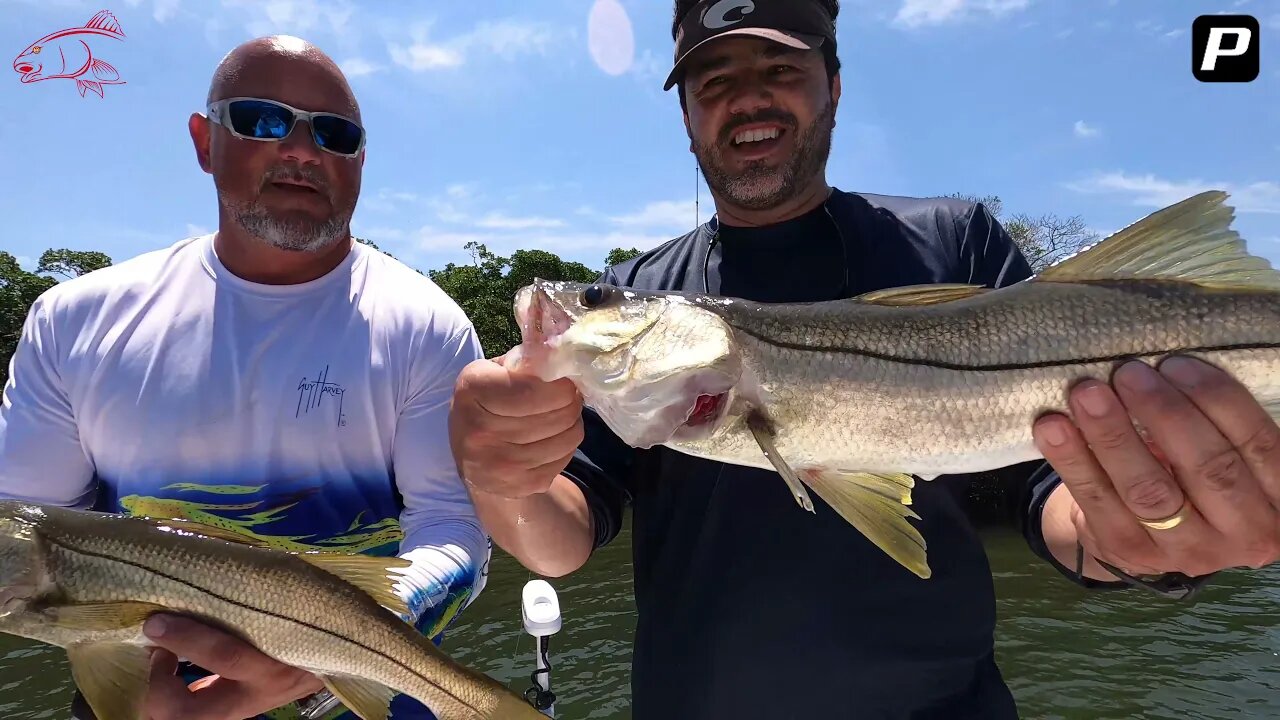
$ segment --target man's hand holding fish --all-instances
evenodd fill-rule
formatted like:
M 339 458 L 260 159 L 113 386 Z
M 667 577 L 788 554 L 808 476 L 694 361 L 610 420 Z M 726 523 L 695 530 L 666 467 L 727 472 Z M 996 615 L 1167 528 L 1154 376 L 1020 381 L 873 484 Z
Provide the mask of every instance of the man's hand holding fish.
M 1041 419 L 1036 428 L 1037 445 L 1065 482 L 1045 504 L 1044 532 L 1057 557 L 1070 567 L 1077 536 L 1085 552 L 1084 574 L 1100 579 L 1116 579 L 1093 559 L 1100 559 L 1130 575 L 1157 575 L 1175 571 L 1195 577 L 1234 567 L 1261 568 L 1280 559 L 1280 432 L 1274 419 L 1243 385 L 1223 371 L 1196 359 L 1174 356 L 1153 369 L 1143 362 L 1128 362 L 1115 373 L 1113 385 L 1090 379 L 1072 388 L 1071 419 L 1058 412 Z

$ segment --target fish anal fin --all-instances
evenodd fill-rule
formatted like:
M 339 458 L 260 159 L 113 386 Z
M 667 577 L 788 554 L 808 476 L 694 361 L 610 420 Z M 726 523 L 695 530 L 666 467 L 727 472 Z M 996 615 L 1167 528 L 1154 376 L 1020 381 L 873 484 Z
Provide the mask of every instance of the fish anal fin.
M 53 624 L 65 627 L 85 630 L 100 631 L 118 630 L 140 625 L 152 614 L 166 610 L 163 606 L 139 602 L 117 602 L 115 603 L 82 603 L 50 606 L 42 610 L 42 614 Z
M 1227 193 L 1220 191 L 1206 191 L 1155 212 L 1082 251 L 1047 268 L 1035 277 L 1036 281 L 1076 282 L 1144 279 L 1189 282 L 1208 288 L 1280 292 L 1280 275 L 1265 259 L 1249 253 L 1240 237 L 1231 227 L 1235 210 L 1226 203 Z
M 150 650 L 144 646 L 127 644 L 75 644 L 67 647 L 68 659 L 74 682 L 96 717 L 106 720 L 133 720 L 143 718 L 150 671 Z
M 842 472 L 817 468 L 803 471 L 800 476 L 832 509 L 867 537 L 870 541 L 903 566 L 921 578 L 928 579 L 932 574 L 927 562 L 926 543 L 919 531 L 908 522 L 908 518 L 920 519 L 918 515 L 909 508 L 914 480 L 910 475 L 851 472 Z
M 110 64 L 100 59 L 95 58 L 91 64 L 91 69 L 97 79 L 111 81 L 118 80 L 120 76 L 118 71 Z
M 399 616 L 407 616 L 409 612 L 405 600 L 396 593 L 393 580 L 388 575 L 389 571 L 409 567 L 411 563 L 403 558 L 375 556 L 347 553 L 315 553 L 307 552 L 296 555 L 317 567 L 354 585 L 370 595 L 385 608 Z
M 97 13 L 86 23 L 85 27 L 100 30 L 124 37 L 122 27 L 114 14 L 107 10 L 102 10 Z
M 753 410 L 746 417 L 746 424 L 761 450 L 787 485 L 798 505 L 803 509 L 811 513 L 815 512 L 812 501 L 804 486 L 793 469 L 779 452 L 774 441 L 774 432 L 766 417 L 758 410 Z
M 945 303 L 972 297 L 990 290 L 982 285 L 963 284 L 949 284 L 939 283 L 896 287 L 873 291 L 856 296 L 856 300 L 866 303 L 889 306 L 919 306 Z
M 325 685 L 346 707 L 363 720 L 388 720 L 390 712 L 390 704 L 395 695 L 394 691 L 379 683 L 351 676 L 329 675 L 320 677 Z

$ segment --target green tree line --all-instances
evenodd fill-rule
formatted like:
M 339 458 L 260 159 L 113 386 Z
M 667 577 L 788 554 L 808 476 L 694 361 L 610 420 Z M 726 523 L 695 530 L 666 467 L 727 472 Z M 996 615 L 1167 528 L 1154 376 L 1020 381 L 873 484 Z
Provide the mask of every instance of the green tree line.
M 519 343 L 520 334 L 514 318 L 512 302 L 516 291 L 536 278 L 589 282 L 596 280 L 601 271 L 542 250 L 517 250 L 506 258 L 473 241 L 465 246 L 471 256 L 471 263 L 450 264 L 425 273 L 462 307 L 475 325 L 485 354 L 493 358 Z M 0 250 L 0 389 L 7 383 L 10 361 L 30 307 L 39 295 L 62 279 L 69 279 L 111 265 L 114 260 L 102 252 L 51 248 L 43 253 L 34 272 L 23 270 L 14 255 Z M 952 197 L 982 202 L 1001 221 L 1036 271 L 1098 240 L 1079 216 L 1063 217 L 1051 214 L 1003 216 L 1003 205 L 999 197 L 956 194 Z M 604 259 L 605 268 L 639 255 L 639 249 L 614 248 Z M 391 256 L 367 239 L 355 239 Z

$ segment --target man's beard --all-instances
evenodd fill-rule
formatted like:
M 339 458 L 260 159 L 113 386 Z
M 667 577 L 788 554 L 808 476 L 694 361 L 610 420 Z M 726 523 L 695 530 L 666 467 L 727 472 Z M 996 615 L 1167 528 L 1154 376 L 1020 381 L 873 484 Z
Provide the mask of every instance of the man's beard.
M 833 103 L 829 101 L 809 126 L 795 137 L 795 151 L 791 158 L 780 167 L 771 167 L 763 160 L 750 162 L 742 173 L 733 175 L 725 167 L 718 142 L 704 144 L 695 142 L 695 154 L 709 188 L 733 204 L 746 209 L 761 210 L 772 208 L 794 197 L 824 166 L 829 156 L 833 123 Z M 780 120 L 782 115 L 776 111 L 772 113 L 766 112 L 733 124 L 721 134 L 731 139 L 733 128 L 762 120 Z M 792 122 L 791 132 L 797 132 L 793 117 L 788 117 Z
M 236 223 L 250 235 L 269 245 L 282 250 L 301 252 L 313 252 L 321 250 L 331 245 L 346 233 L 351 213 L 335 212 L 323 219 L 317 219 L 299 211 L 286 213 L 273 212 L 258 199 L 244 200 L 232 199 L 219 187 L 219 194 L 223 204 Z M 328 185 L 317 173 L 283 169 L 275 169 L 267 173 L 263 183 L 286 179 L 310 181 L 318 192 L 326 192 Z

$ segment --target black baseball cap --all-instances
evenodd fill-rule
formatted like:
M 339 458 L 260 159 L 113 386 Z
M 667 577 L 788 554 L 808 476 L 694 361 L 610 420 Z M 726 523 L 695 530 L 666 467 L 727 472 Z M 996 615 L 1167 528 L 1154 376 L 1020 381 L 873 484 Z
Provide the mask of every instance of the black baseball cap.
M 664 85 L 664 90 L 669 90 L 678 80 L 684 69 L 683 65 L 691 52 L 706 43 L 718 38 L 736 35 L 756 36 L 798 49 L 805 50 L 819 48 L 824 42 L 835 43 L 835 23 L 823 3 L 816 0 L 701 0 L 689 10 L 679 22 L 675 43 L 675 63 Z

